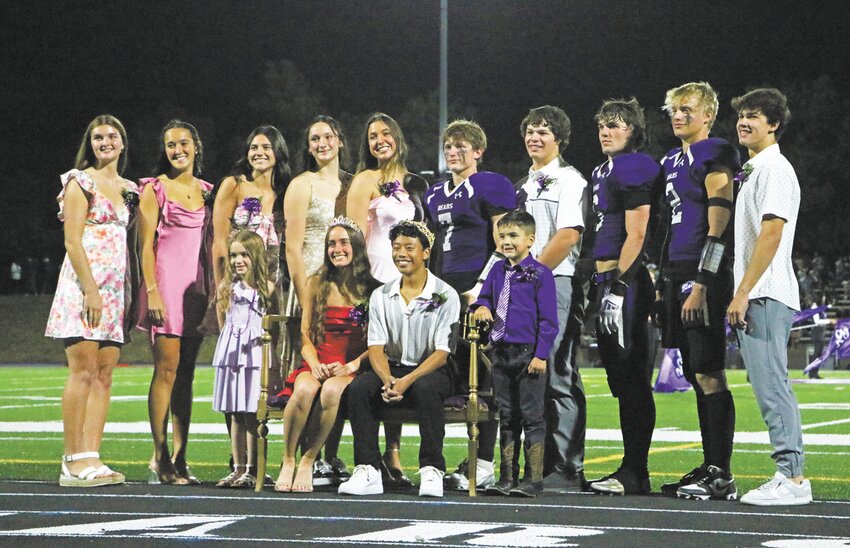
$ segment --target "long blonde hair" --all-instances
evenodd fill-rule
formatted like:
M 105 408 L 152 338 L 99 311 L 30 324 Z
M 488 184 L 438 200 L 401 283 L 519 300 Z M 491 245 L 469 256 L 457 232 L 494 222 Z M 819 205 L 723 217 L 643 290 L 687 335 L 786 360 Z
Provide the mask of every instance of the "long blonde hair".
M 225 274 L 218 289 L 217 306 L 219 311 L 225 313 L 230 309 L 233 285 L 236 280 L 240 280 L 258 292 L 260 309 L 268 311 L 272 303 L 272 296 L 269 287 L 268 262 L 265 244 L 262 238 L 254 232 L 247 230 L 239 230 L 228 240 L 228 251 L 234 242 L 241 243 L 247 252 L 251 262 L 251 267 L 242 279 L 235 275 L 232 265 L 225 269 Z

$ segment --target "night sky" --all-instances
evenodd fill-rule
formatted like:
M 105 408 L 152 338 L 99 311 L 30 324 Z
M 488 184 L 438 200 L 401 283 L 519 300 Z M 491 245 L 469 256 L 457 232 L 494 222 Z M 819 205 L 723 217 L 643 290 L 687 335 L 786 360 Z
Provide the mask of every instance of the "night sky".
M 56 230 L 54 197 L 59 188 L 58 174 L 70 168 L 84 127 L 96 115 L 106 111 L 120 117 L 130 132 L 131 177 L 147 176 L 154 158 L 137 157 L 140 150 L 153 150 L 161 123 L 177 115 L 215 128 L 213 160 L 205 176 L 215 183 L 234 161 L 240 142 L 255 125 L 266 122 L 279 125 L 291 146 L 303 128 L 283 126 L 279 120 L 256 119 L 256 102 L 261 96 L 265 63 L 288 58 L 298 66 L 329 115 L 362 115 L 379 109 L 396 117 L 409 98 L 436 90 L 439 82 L 439 0 L 346 2 L 206 1 L 159 2 L 141 1 L 42 1 L 4 2 L 0 8 L 3 86 L 2 111 L 6 135 L 0 156 L 5 177 L 0 193 L 9 201 L 9 178 L 26 177 L 32 191 L 15 198 L 33 204 L 49 230 Z M 517 125 L 530 107 L 548 103 L 563 107 L 573 120 L 572 145 L 565 156 L 587 174 L 600 159 L 592 115 L 604 97 L 635 95 L 649 111 L 658 112 L 666 89 L 691 80 L 709 80 L 721 95 L 721 119 L 733 116 L 728 101 L 752 85 L 782 85 L 826 75 L 841 83 L 848 68 L 847 10 L 845 2 L 749 1 L 744 2 L 574 1 L 555 2 L 486 0 L 466 1 L 449 0 L 449 97 L 484 126 L 491 143 L 486 157 L 495 162 L 522 162 L 525 156 Z M 346 128 L 356 142 L 362 127 Z

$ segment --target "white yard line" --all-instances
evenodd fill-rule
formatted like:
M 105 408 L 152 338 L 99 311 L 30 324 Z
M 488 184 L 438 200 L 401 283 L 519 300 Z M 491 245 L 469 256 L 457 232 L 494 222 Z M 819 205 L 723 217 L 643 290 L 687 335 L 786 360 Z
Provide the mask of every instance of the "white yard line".
M 0 422 L 0 433 L 62 433 L 62 421 L 43 421 L 41 422 Z M 654 432 L 653 442 L 698 443 L 702 440 L 699 431 L 669 430 L 659 429 Z M 805 446 L 850 446 L 850 434 L 804 434 Z M 112 422 L 106 424 L 105 432 L 109 434 L 141 434 L 150 432 L 149 422 Z M 752 444 L 769 445 L 768 432 L 736 432 L 734 440 L 735 444 Z M 586 435 L 587 441 L 622 441 L 620 429 L 588 429 Z M 224 421 L 217 423 L 192 423 L 192 434 L 206 434 L 227 435 Z M 451 424 L 446 426 L 446 439 L 466 439 L 467 434 L 466 426 L 461 424 Z M 403 425 L 403 436 L 418 437 L 419 433 L 417 425 Z M 346 424 L 343 435 L 351 435 L 350 425 Z M 271 429 L 280 428 L 273 423 Z

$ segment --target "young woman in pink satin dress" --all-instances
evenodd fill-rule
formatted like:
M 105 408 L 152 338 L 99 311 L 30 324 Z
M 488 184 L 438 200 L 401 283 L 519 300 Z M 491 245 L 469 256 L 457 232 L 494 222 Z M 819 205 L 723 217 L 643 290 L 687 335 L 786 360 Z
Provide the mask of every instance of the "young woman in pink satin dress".
M 209 218 L 212 184 L 199 179 L 203 150 L 197 131 L 191 124 L 173 119 L 163 128 L 157 177 L 141 179 L 142 190 L 140 204 L 140 240 L 143 283 L 140 290 L 139 328 L 149 332 L 153 352 L 154 370 L 148 401 L 149 416 L 154 445 L 154 454 L 150 463 L 149 483 L 166 483 L 184 485 L 200 483 L 192 474 L 186 462 L 186 454 L 192 403 L 192 385 L 197 355 L 203 337 L 198 329 L 204 317 L 211 285 L 208 248 L 205 244 L 205 233 Z M 169 451 L 167 432 L 169 411 L 172 415 L 173 433 L 173 453 Z
M 406 162 L 408 150 L 401 128 L 393 118 L 383 113 L 375 113 L 368 119 L 361 140 L 357 173 L 353 179 L 347 200 L 347 215 L 357 223 L 365 235 L 372 276 L 384 284 L 400 276 L 391 256 L 392 247 L 389 237 L 390 228 L 402 220 L 422 220 L 424 216 L 423 201 L 428 185 L 424 179 L 407 171 Z M 411 482 L 402 472 L 399 452 L 401 429 L 399 425 L 385 425 L 386 446 L 383 458 L 384 486 L 404 488 L 410 486 Z

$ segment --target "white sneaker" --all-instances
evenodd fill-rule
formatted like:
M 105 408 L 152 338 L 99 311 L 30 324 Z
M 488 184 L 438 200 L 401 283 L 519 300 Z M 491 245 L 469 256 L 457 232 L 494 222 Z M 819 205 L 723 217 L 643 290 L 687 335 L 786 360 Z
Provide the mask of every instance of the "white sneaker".
M 439 497 L 443 497 L 443 480 L 444 472 L 432 466 L 425 466 L 419 470 L 420 482 L 419 496 Z
M 804 480 L 799 486 L 777 471 L 773 478 L 759 487 L 746 493 L 739 501 L 744 504 L 762 506 L 804 505 L 813 502 L 810 480 Z
M 478 488 L 485 489 L 495 484 L 496 481 L 493 462 L 484 460 L 479 458 L 476 462 L 476 483 Z M 450 486 L 459 491 L 466 491 L 469 489 L 468 472 L 468 462 L 464 460 L 455 472 L 451 474 L 449 480 Z
M 349 480 L 340 484 L 338 488 L 338 494 L 359 495 L 370 495 L 383 494 L 383 486 L 380 472 L 370 465 L 357 465 L 354 470 Z

